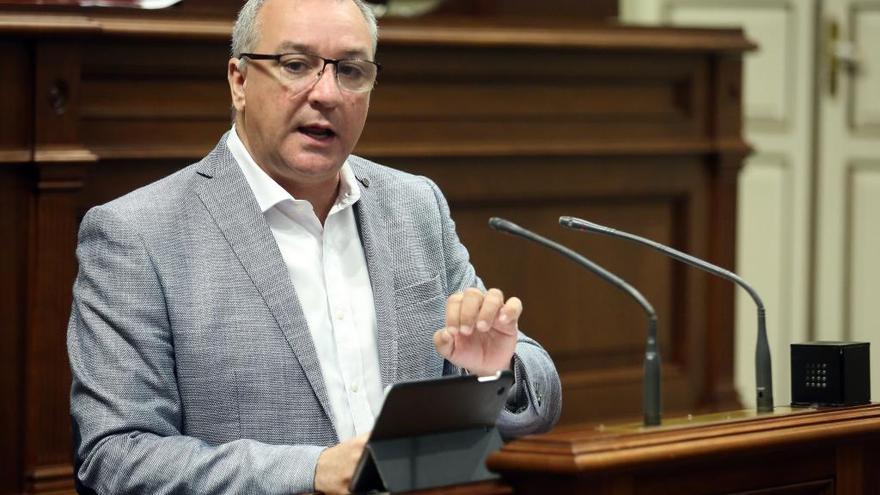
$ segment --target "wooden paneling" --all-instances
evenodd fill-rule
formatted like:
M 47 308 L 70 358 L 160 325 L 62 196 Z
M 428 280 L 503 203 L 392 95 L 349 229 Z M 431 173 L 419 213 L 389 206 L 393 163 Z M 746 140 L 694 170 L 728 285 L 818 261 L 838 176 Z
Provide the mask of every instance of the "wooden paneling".
M 673 306 L 675 288 L 682 288 L 688 293 L 705 291 L 704 276 L 691 273 L 660 255 L 648 255 L 640 248 L 564 230 L 555 221 L 561 215 L 573 215 L 620 227 L 695 252 L 706 253 L 706 242 L 691 229 L 691 238 L 679 238 L 679 230 L 707 223 L 708 199 L 701 190 L 701 162 L 669 157 L 659 169 L 656 159 L 539 156 L 525 158 L 421 159 L 419 166 L 406 165 L 407 159 L 389 159 L 385 162 L 434 178 L 448 196 L 461 237 L 471 251 L 473 263 L 488 285 L 504 288 L 525 300 L 523 329 L 537 337 L 553 356 L 564 384 L 563 424 L 598 417 L 637 416 L 640 410 L 641 367 L 647 322 L 635 303 L 609 285 L 544 248 L 488 230 L 486 223 L 491 216 L 504 216 L 577 249 L 641 289 L 656 308 L 661 322 L 660 338 L 666 376 L 665 403 L 671 409 L 683 410 L 694 406 L 692 391 L 703 381 L 693 367 L 688 368 L 686 346 L 693 340 L 703 340 L 690 325 L 702 328 L 708 324 L 703 313 L 677 313 Z
M 0 114 L 0 164 L 13 162 L 26 162 L 30 160 L 33 126 L 32 96 L 33 90 L 32 59 L 28 51 L 28 47 L 21 44 L 8 41 L 0 38 L 0 49 L 4 54 L 7 70 L 0 71 L 0 89 L 3 95 L 3 110 Z
M 74 255 L 79 219 L 76 214 L 77 191 L 83 186 L 82 178 L 95 156 L 81 146 L 79 139 L 79 84 L 82 51 L 77 43 L 54 41 L 34 42 L 35 91 L 34 112 L 34 152 L 31 196 L 32 216 L 29 225 L 27 305 L 27 328 L 23 337 L 25 362 L 24 385 L 24 402 L 27 406 L 24 425 L 24 461 L 29 478 L 49 466 L 70 465 L 72 452 L 70 446 L 72 435 L 68 418 L 70 381 L 65 338 L 71 298 L 71 284 L 77 268 Z
M 26 333 L 26 290 L 27 286 L 29 205 L 30 167 L 24 164 L 4 163 L 0 160 L 0 231 L 3 235 L 0 259 L 0 330 L 0 394 L 7 399 L 0 401 L 0 452 L 4 452 L 0 466 L 0 493 L 19 491 L 23 467 L 22 451 L 24 438 L 23 427 L 25 410 L 23 397 L 24 349 L 23 343 Z
M 33 121 L 32 97 L 33 89 L 32 61 L 27 46 L 0 38 L 0 49 L 5 54 L 7 70 L 0 71 L 0 91 L 4 108 L 0 113 L 0 232 L 3 238 L 0 250 L 0 396 L 7 398 L 0 402 L 0 455 L 0 492 L 20 491 L 24 462 L 21 454 L 24 441 L 23 428 L 25 411 L 23 407 L 24 359 L 24 341 L 26 333 L 26 319 L 29 230 L 31 213 L 30 202 L 31 169 Z
M 580 0 L 544 0 L 539 4 L 526 0 L 445 0 L 435 11 L 427 13 L 429 17 L 440 17 L 461 16 L 483 20 L 506 17 L 524 17 L 532 20 L 575 19 L 582 21 L 605 21 L 615 18 L 618 13 L 618 0 L 591 0 L 587 2 Z M 167 15 L 208 16 L 228 19 L 232 19 L 243 4 L 243 0 L 186 0 L 164 11 L 155 12 L 141 11 L 137 13 L 158 16 Z M 53 3 L 43 0 L 18 0 L 14 2 L 5 2 L 23 4 L 30 3 L 45 8 L 45 4 Z M 118 13 L 131 13 L 132 9 L 103 7 L 98 9 Z M 373 4 L 388 4 L 390 0 L 365 0 Z M 73 10 L 72 6 L 64 8 L 54 7 L 58 10 Z M 96 9 L 84 8 L 86 12 Z
M 556 222 L 564 214 L 589 218 L 664 242 L 732 268 L 737 171 L 748 148 L 741 138 L 741 52 L 750 46 L 738 31 L 679 30 L 594 27 L 485 27 L 476 31 L 458 24 L 387 23 L 378 57 L 387 66 L 372 97 L 370 118 L 356 152 L 386 164 L 433 178 L 447 194 L 460 233 L 483 280 L 525 300 L 524 329 L 547 347 L 560 369 L 564 390 L 562 424 L 640 416 L 641 365 L 646 322 L 634 303 L 567 261 L 528 243 L 490 231 L 485 222 L 492 215 L 504 216 L 576 248 L 635 284 L 659 310 L 666 412 L 726 408 L 738 402 L 732 387 L 732 287 L 634 246 L 564 230 Z M 140 16 L 56 11 L 0 14 L 0 41 L 23 70 L 0 74 L 0 85 L 33 104 L 19 103 L 15 120 L 0 113 L 0 172 L 3 178 L 0 224 L 12 256 L 1 258 L 3 295 L 0 311 L 12 330 L 3 334 L 3 392 L 20 399 L 3 411 L 2 451 L 14 454 L 1 468 L 0 490 L 43 492 L 70 486 L 71 437 L 68 410 L 69 376 L 64 340 L 75 268 L 76 227 L 85 211 L 200 159 L 231 125 L 225 73 L 230 22 L 163 13 Z
M 368 125 L 359 146 L 368 154 L 386 154 L 380 144 L 389 144 L 387 136 L 398 136 L 393 146 L 400 151 L 411 149 L 427 154 L 485 153 L 480 154 L 545 153 L 556 148 L 570 154 L 598 144 L 624 146 L 634 139 L 652 139 L 655 144 L 665 143 L 670 137 L 676 140 L 699 139 L 705 132 L 705 122 L 698 118 L 705 104 L 705 75 L 696 55 L 669 56 L 653 64 L 635 55 L 612 55 L 579 51 L 559 52 L 549 48 L 469 49 L 467 58 L 442 47 L 406 48 L 391 47 L 381 51 L 381 58 L 388 67 L 375 91 Z M 637 62 L 645 71 L 635 74 L 627 69 Z M 412 94 L 430 94 L 430 99 L 413 99 Z
M 434 15 L 455 14 L 486 18 L 499 17 L 523 17 L 533 19 L 572 19 L 600 21 L 606 21 L 617 17 L 618 11 L 618 2 L 614 0 L 591 0 L 586 2 L 581 0 L 545 0 L 539 5 L 529 0 L 447 0 Z M 384 3 L 388 0 L 377 0 L 372 3 Z

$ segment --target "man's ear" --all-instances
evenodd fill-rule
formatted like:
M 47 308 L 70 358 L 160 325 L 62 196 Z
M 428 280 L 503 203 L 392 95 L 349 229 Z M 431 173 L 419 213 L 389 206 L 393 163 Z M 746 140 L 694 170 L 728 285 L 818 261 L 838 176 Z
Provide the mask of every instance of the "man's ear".
M 244 91 L 246 67 L 239 67 L 240 59 L 234 58 L 230 58 L 228 62 L 228 67 L 227 76 L 231 94 L 232 103 L 237 112 L 242 112 L 245 105 L 245 95 Z

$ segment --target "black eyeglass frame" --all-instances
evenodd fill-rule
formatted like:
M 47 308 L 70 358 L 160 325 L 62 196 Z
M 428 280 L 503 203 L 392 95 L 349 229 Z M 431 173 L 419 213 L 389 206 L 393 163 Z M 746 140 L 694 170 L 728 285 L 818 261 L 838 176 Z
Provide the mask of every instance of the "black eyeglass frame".
M 334 66 L 334 77 L 338 78 L 338 64 L 344 62 L 350 62 L 355 61 L 373 64 L 377 68 L 376 72 L 377 78 L 383 67 L 379 62 L 368 60 L 355 58 L 337 59 L 326 58 L 319 55 L 307 52 L 285 52 L 287 53 L 275 54 L 245 53 L 238 54 L 238 59 L 247 58 L 253 60 L 273 60 L 280 65 L 281 58 L 290 55 L 306 55 L 318 58 L 323 61 L 323 65 L 318 74 L 322 74 L 328 64 Z M 375 86 L 376 82 L 375 80 L 372 85 Z

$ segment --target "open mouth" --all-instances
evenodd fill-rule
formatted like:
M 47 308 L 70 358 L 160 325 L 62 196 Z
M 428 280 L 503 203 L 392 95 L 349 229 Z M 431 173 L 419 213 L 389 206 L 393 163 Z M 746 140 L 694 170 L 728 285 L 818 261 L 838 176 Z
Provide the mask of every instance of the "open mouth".
M 316 126 L 303 126 L 298 128 L 298 131 L 311 137 L 315 139 L 322 140 L 329 139 L 335 136 L 337 134 L 331 129 L 326 127 Z

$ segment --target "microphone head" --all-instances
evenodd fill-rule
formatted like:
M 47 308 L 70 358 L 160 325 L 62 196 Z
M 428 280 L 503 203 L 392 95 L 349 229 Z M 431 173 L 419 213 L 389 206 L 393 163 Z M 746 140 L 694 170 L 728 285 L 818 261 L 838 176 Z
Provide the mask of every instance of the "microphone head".
M 559 223 L 563 226 L 569 228 L 575 228 L 575 221 L 574 217 L 568 216 L 560 216 L 559 219 Z
M 498 217 L 491 217 L 488 221 L 489 226 L 494 230 L 498 230 L 502 229 L 503 224 L 507 221 L 503 219 Z
M 508 220 L 498 217 L 491 217 L 489 220 L 489 226 L 494 230 L 528 238 L 533 238 L 536 234 L 523 228 L 517 224 Z
M 507 232 L 518 232 L 522 230 L 520 226 L 508 220 L 498 217 L 491 217 L 489 220 L 489 224 L 490 228 L 498 231 Z
M 563 226 L 570 229 L 579 230 L 596 233 L 614 233 L 615 230 L 589 221 L 574 217 L 568 216 L 561 216 L 559 219 L 559 223 Z

